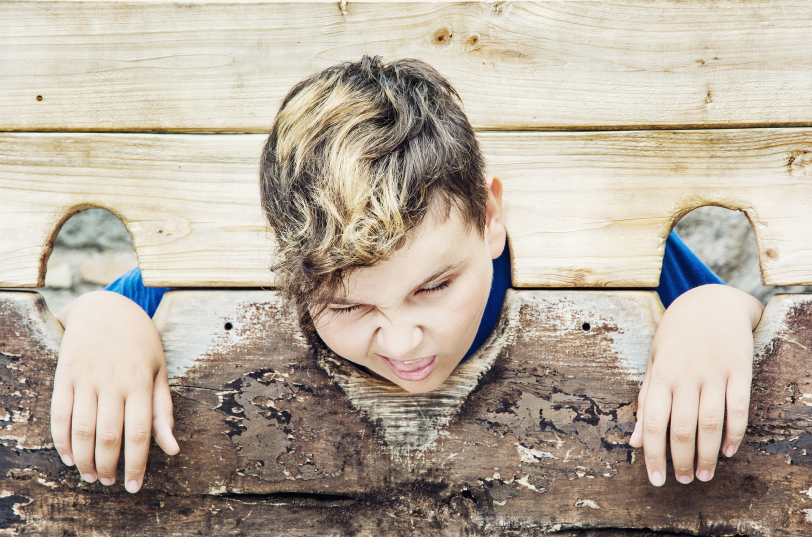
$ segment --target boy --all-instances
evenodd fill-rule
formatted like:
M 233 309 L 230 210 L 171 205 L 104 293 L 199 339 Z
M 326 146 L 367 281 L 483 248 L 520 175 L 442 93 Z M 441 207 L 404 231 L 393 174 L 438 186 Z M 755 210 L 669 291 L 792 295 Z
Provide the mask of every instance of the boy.
M 460 362 L 476 350 L 492 330 L 510 280 L 500 179 L 485 174 L 483 158 L 455 91 L 441 75 L 421 61 L 403 60 L 385 64 L 365 56 L 360 62 L 337 65 L 298 83 L 284 100 L 263 151 L 260 174 L 263 209 L 277 237 L 279 258 L 275 268 L 282 290 L 297 306 L 302 327 L 313 330 L 339 355 L 412 392 L 430 391 L 440 385 Z M 666 427 L 671 423 L 671 448 L 676 478 L 681 482 L 712 479 L 719 448 L 729 457 L 738 449 L 747 424 L 753 342 L 752 331 L 761 316 L 761 304 L 750 296 L 722 285 L 674 236 L 668 239 L 659 294 L 667 309 L 655 337 L 639 399 L 638 420 L 630 444 L 644 449 L 650 481 L 658 486 L 665 482 Z M 111 285 L 109 290 L 81 296 L 56 316 L 65 328 L 56 374 L 52 408 L 52 432 L 55 446 L 68 466 L 75 463 L 86 480 L 114 483 L 123 425 L 125 432 L 125 488 L 134 493 L 141 487 L 151 431 L 162 450 L 173 455 L 179 448 L 172 434 L 172 407 L 160 339 L 150 318 L 165 289 L 145 289 L 136 270 Z M 721 437 L 727 406 L 727 428 Z

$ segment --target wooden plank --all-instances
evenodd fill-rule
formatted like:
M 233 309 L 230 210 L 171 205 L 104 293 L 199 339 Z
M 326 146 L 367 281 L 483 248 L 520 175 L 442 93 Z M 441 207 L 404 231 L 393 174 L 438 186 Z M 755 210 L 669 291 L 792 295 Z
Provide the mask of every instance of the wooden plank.
M 0 135 L 0 250 L 0 287 L 43 286 L 47 259 L 62 223 L 79 210 L 94 207 L 106 208 L 118 216 L 127 227 L 148 285 L 208 286 L 271 285 L 272 279 L 270 271 L 272 247 L 260 207 L 257 174 L 263 136 L 198 136 L 28 134 Z
M 681 485 L 670 477 L 663 488 L 649 486 L 640 450 L 628 447 L 640 374 L 661 308 L 654 293 L 611 291 L 510 291 L 501 320 L 485 351 L 474 356 L 454 376 L 480 379 L 469 393 L 409 396 L 380 390 L 370 378 L 365 382 L 380 404 L 368 405 L 358 372 L 320 347 L 309 345 L 274 292 L 218 291 L 173 291 L 168 294 L 157 319 L 170 363 L 180 454 L 170 459 L 153 447 L 143 493 L 128 496 L 118 484 L 108 488 L 79 481 L 78 473 L 61 465 L 49 442 L 47 407 L 59 333 L 34 293 L 1 293 L 0 320 L 2 402 L 14 429 L 0 437 L 0 487 L 6 533 L 115 533 L 131 527 L 144 536 L 261 531 L 263 523 L 285 534 L 454 534 L 521 535 L 643 536 L 643 529 L 665 534 L 775 536 L 805 535 L 810 532 L 808 488 L 812 480 L 809 355 L 812 338 L 812 295 L 784 295 L 773 298 L 756 333 L 757 356 L 748 434 L 736 457 L 722 461 L 712 482 Z M 398 433 L 398 423 L 422 423 L 416 442 Z M 435 419 L 452 406 L 455 410 L 442 419 Z M 400 410 L 382 413 L 376 406 Z M 617 529 L 592 533 L 592 528 Z
M 0 2 L 0 130 L 176 131 L 266 132 L 284 94 L 301 78 L 340 61 L 359 60 L 362 54 L 422 58 L 445 74 L 460 91 L 472 123 L 479 129 L 571 129 L 657 127 L 803 126 L 812 123 L 812 75 L 807 52 L 812 49 L 812 21 L 806 0 L 691 2 L 657 0 L 427 3 L 353 2 L 313 2 L 301 3 L 245 1 L 206 2 L 136 1 L 52 2 L 16 1 Z
M 696 207 L 714 205 L 745 212 L 752 225 L 758 248 L 762 282 L 766 285 L 809 284 L 812 280 L 812 237 L 806 231 L 812 228 L 812 132 L 808 129 L 725 129 L 701 131 L 515 134 L 493 133 L 483 142 L 490 169 L 503 176 L 505 184 L 505 203 L 511 248 L 514 253 L 513 276 L 514 286 L 654 286 L 658 283 L 665 240 L 678 220 Z
M 770 285 L 812 284 L 812 239 L 802 231 L 812 229 L 812 129 L 723 129 L 699 131 L 555 133 L 479 133 L 489 170 L 502 177 L 515 287 L 601 286 L 620 287 L 656 286 L 666 237 L 679 218 L 700 205 L 719 205 L 746 212 L 752 223 L 759 249 L 763 283 Z M 274 283 L 269 272 L 273 246 L 260 211 L 256 181 L 262 135 L 200 135 L 9 133 L 0 138 L 0 287 L 42 286 L 47 257 L 61 223 L 78 210 L 90 207 L 110 208 L 129 228 L 148 285 L 183 286 L 266 286 Z

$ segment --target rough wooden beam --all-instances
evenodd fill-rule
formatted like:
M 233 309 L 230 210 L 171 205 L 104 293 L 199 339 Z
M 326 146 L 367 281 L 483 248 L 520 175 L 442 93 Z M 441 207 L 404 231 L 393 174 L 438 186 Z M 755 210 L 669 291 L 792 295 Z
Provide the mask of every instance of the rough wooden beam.
M 427 61 L 448 77 L 461 93 L 471 120 L 477 129 L 567 129 L 663 127 L 799 126 L 812 124 L 812 75 L 807 56 L 812 47 L 812 24 L 806 0 L 691 2 L 663 0 L 501 2 L 409 3 L 335 1 L 302 3 L 247 1 L 204 2 L 0 1 L 0 130 L 202 131 L 266 132 L 283 96 L 300 79 L 339 61 L 358 60 L 364 53 L 389 58 L 416 57 Z
M 641 536 L 653 530 L 666 534 L 776 536 L 803 535 L 812 531 L 810 493 L 812 480 L 809 351 L 812 341 L 812 296 L 786 295 L 773 298 L 756 333 L 757 357 L 748 437 L 736 457 L 722 461 L 712 482 L 681 485 L 670 477 L 662 489 L 649 486 L 640 452 L 626 445 L 632 427 L 640 370 L 661 309 L 654 294 L 643 292 L 511 291 L 490 346 L 454 374 L 481 379 L 469 393 L 415 397 L 380 392 L 380 406 L 404 406 L 399 419 L 425 425 L 418 444 L 391 432 L 398 424 L 370 404 L 358 388 L 360 374 L 299 333 L 286 307 L 273 292 L 177 291 L 168 295 L 157 320 L 169 358 L 181 453 L 172 459 L 153 449 L 143 492 L 127 496 L 119 484 L 107 489 L 81 482 L 76 471 L 62 466 L 49 443 L 47 407 L 59 331 L 34 293 L 2 293 L 0 303 L 0 389 L 8 418 L 0 439 L 0 509 L 6 533 L 115 532 L 129 526 L 144 535 L 251 532 L 276 522 L 281 533 L 300 535 L 316 532 L 355 535 L 426 533 L 508 535 L 558 533 L 569 536 Z M 461 401 L 445 419 L 435 420 L 449 398 Z M 370 390 L 382 390 L 369 378 Z
M 677 220 L 691 210 L 702 205 L 718 205 L 745 212 L 753 225 L 760 255 L 762 278 L 766 285 L 812 284 L 812 240 L 797 230 L 812 229 L 812 129 L 724 129 L 699 131 L 555 133 L 479 133 L 489 170 L 504 179 L 506 216 L 513 264 L 513 285 L 519 287 L 652 287 L 658 283 L 665 239 Z M 61 224 L 77 210 L 99 206 L 115 212 L 129 228 L 146 283 L 158 286 L 269 286 L 274 282 L 269 271 L 273 246 L 259 207 L 257 173 L 262 135 L 146 135 L 9 133 L 0 137 L 0 287 L 42 286 L 48 254 Z

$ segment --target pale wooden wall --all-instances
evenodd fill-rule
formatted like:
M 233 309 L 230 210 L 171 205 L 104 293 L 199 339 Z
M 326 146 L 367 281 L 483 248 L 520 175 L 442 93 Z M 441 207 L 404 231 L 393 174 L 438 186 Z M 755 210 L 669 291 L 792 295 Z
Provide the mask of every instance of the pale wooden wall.
M 263 132 L 269 127 L 281 97 L 294 82 L 322 67 L 368 54 L 425 59 L 445 73 L 462 93 L 468 115 L 478 131 L 492 171 L 503 175 L 516 286 L 649 286 L 657 283 L 664 239 L 678 218 L 697 206 L 715 204 L 746 212 L 756 231 L 764 283 L 772 285 L 812 284 L 812 248 L 792 227 L 808 228 L 812 142 L 806 128 L 812 121 L 812 75 L 807 66 L 812 40 L 804 2 L 780 0 L 764 2 L 661 2 L 421 3 L 312 3 L 240 2 L 176 4 L 165 2 L 6 2 L 0 5 L 0 48 L 4 50 L 0 126 L 7 131 L 33 131 L 37 134 L 7 133 L 0 140 L 1 234 L 9 238 L 0 249 L 0 285 L 41 286 L 44 263 L 59 224 L 77 210 L 91 205 L 111 209 L 129 226 L 146 281 L 153 285 L 268 285 L 271 253 L 256 199 L 255 178 L 261 135 L 156 135 L 151 132 Z M 679 131 L 532 133 L 526 130 L 675 129 Z M 40 185 L 23 194 L 18 182 Z

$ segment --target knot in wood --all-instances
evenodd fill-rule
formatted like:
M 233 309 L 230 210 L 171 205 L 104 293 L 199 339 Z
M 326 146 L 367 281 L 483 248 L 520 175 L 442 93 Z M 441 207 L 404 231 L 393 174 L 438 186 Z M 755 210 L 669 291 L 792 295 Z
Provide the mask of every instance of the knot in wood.
M 788 172 L 791 177 L 807 177 L 812 176 L 812 152 L 806 151 L 802 151 L 794 154 L 790 156 L 787 166 Z
M 453 36 L 452 32 L 450 28 L 441 28 L 434 32 L 432 38 L 432 42 L 436 45 L 447 45 L 451 40 Z

